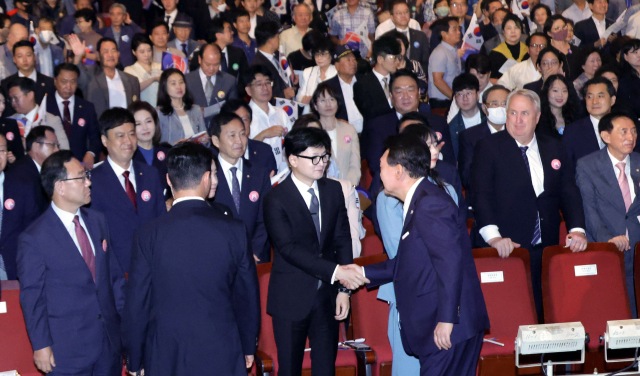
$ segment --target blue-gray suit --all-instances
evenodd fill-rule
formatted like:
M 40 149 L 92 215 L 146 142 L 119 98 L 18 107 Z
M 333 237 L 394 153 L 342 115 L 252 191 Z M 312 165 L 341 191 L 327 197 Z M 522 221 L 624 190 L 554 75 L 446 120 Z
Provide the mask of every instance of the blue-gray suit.
M 204 119 L 207 129 L 211 119 L 220 112 L 221 107 L 226 100 L 237 98 L 236 78 L 231 75 L 220 70 L 215 75 L 216 78 L 213 93 L 210 102 L 207 102 L 202 81 L 200 77 L 200 68 L 187 74 L 185 79 L 187 88 L 191 93 L 194 99 L 194 103 L 203 108 L 204 108 Z
M 611 238 L 628 233 L 631 249 L 624 252 L 627 287 L 633 317 L 637 318 L 637 313 L 635 301 L 633 268 L 634 260 L 634 251 L 636 243 L 640 241 L 640 191 L 635 187 L 636 196 L 627 212 L 612 161 L 608 154 L 608 149 L 604 148 L 588 155 L 578 160 L 576 172 L 577 183 L 582 196 L 586 222 L 586 234 L 589 242 L 608 242 Z M 632 181 L 628 181 L 630 186 L 638 187 L 640 182 L 640 154 L 633 151 L 630 155 L 630 173 Z

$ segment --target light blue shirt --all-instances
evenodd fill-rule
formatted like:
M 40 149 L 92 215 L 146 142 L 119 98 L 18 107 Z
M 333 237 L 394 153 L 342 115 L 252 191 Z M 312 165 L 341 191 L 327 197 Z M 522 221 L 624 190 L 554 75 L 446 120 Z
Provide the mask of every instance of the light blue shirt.
M 455 47 L 443 42 L 441 42 L 432 52 L 429 59 L 428 72 L 428 92 L 429 98 L 444 100 L 450 99 L 440 92 L 435 85 L 433 79 L 433 72 L 444 73 L 443 79 L 449 86 L 451 89 L 452 85 L 453 79 L 461 73 L 461 61 L 458 55 Z

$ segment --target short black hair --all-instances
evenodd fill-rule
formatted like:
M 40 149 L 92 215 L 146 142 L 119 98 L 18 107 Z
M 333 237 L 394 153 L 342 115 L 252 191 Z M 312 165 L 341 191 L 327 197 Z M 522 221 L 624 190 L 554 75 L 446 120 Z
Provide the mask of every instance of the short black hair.
M 555 21 L 561 20 L 566 24 L 567 23 L 566 18 L 559 14 L 555 14 L 550 17 L 548 17 L 544 25 L 543 26 L 543 31 L 545 35 L 550 32 L 553 26 L 553 23 L 555 23 Z
M 234 98 L 236 99 L 231 99 L 226 101 L 221 108 L 221 112 L 231 112 L 235 113 L 240 107 L 244 107 L 249 114 L 252 119 L 252 110 L 250 106 L 244 100 L 239 98 Z
M 491 18 L 490 20 L 493 25 L 494 19 L 495 17 L 498 12 L 504 12 L 506 16 L 506 14 L 510 14 L 509 10 L 503 7 L 504 8 L 500 8 L 495 11 L 494 12 L 491 16 Z
M 439 41 L 443 40 L 442 39 L 441 32 L 449 32 L 450 27 L 449 23 L 453 21 L 454 22 L 459 23 L 458 19 L 454 17 L 448 16 L 441 19 L 435 21 L 429 26 L 433 33 L 435 33 Z
M 547 47 L 549 47 L 551 43 L 551 39 L 550 38 L 546 33 L 542 33 L 538 31 L 534 33 L 533 33 L 527 37 L 526 42 L 527 47 L 529 47 L 532 39 L 534 37 L 541 37 L 545 38 Z
M 154 32 L 152 31 L 158 27 L 164 27 L 166 30 L 168 34 L 169 32 L 169 25 L 164 20 L 160 20 L 152 25 L 152 26 L 149 30 L 149 35 L 150 35 Z
M 302 41 L 302 46 L 304 50 L 308 52 L 310 51 L 314 51 L 319 44 L 321 44 L 326 37 L 318 30 L 311 29 L 303 36 Z
M 171 99 L 168 93 L 167 84 L 169 77 L 174 74 L 180 75 L 185 82 L 185 92 L 183 96 L 184 111 L 190 111 L 194 103 L 194 99 L 187 85 L 185 76 L 183 72 L 176 68 L 170 68 L 165 70 L 164 70 L 160 77 L 159 81 L 157 99 L 157 108 L 165 115 L 173 115 L 174 109 L 171 103 Z
M 16 49 L 22 47 L 26 47 L 30 48 L 32 52 L 34 52 L 34 48 L 32 43 L 30 41 L 26 40 L 22 40 L 17 42 L 16 42 L 13 47 L 12 50 L 13 55 L 15 56 L 16 52 Z
M 482 103 L 486 105 L 487 101 L 488 101 L 488 97 L 490 93 L 497 90 L 501 90 L 506 91 L 508 95 L 511 91 L 503 85 L 496 84 L 488 88 L 483 92 L 482 99 Z
M 99 126 L 101 134 L 108 138 L 108 131 L 112 129 L 120 126 L 126 123 L 131 123 L 135 126 L 135 119 L 132 113 L 126 109 L 119 107 L 114 107 L 106 110 L 102 113 L 99 119 Z
M 503 30 L 508 21 L 513 21 L 518 28 L 521 29 L 522 29 L 522 22 L 519 17 L 511 13 L 507 13 L 503 20 L 502 25 Z
M 405 50 L 409 49 L 409 41 L 407 37 L 396 29 L 395 28 L 381 35 L 384 36 L 389 36 L 395 38 L 395 39 L 400 41 L 405 48 Z
M 229 21 L 220 17 L 216 17 L 208 23 L 207 28 L 206 39 L 205 39 L 207 43 L 215 43 L 217 40 L 216 33 L 224 33 L 224 23 L 230 23 Z
M 64 164 L 72 160 L 74 156 L 72 152 L 68 150 L 61 150 L 52 154 L 43 162 L 40 174 L 42 185 L 46 193 L 49 197 L 53 196 L 56 181 L 66 180 L 68 173 Z
M 407 7 L 410 11 L 410 8 L 406 1 L 404 0 L 393 0 L 389 6 L 388 10 L 392 15 L 395 6 L 401 4 L 407 6 Z M 500 0 L 496 0 L 494 1 L 498 1 Z
M 154 122 L 155 126 L 155 130 L 154 135 L 152 139 L 152 144 L 157 145 L 160 143 L 162 135 L 159 119 L 156 109 L 152 105 L 145 101 L 138 100 L 129 104 L 128 110 L 134 117 L 135 121 L 135 113 L 142 110 L 149 112 Z
M 547 19 L 549 19 L 552 15 L 552 13 L 549 7 L 549 6 L 546 5 L 542 3 L 538 3 L 531 9 L 530 16 L 532 20 L 535 19 L 535 12 L 539 9 L 544 9 L 547 15 Z
M 392 166 L 401 165 L 412 179 L 429 176 L 430 171 L 431 155 L 429 148 L 424 141 L 412 135 L 404 134 L 398 134 L 390 137 L 385 140 L 384 145 L 385 151 L 388 151 L 387 160 L 387 165 Z
M 170 181 L 174 191 L 196 188 L 200 183 L 205 172 L 211 172 L 211 164 L 213 160 L 213 155 L 210 149 L 200 144 L 189 142 L 185 142 L 176 145 L 167 152 L 167 170 Z
M 116 42 L 113 38 L 107 37 L 102 37 L 98 42 L 96 46 L 96 52 L 100 53 L 101 47 L 104 43 L 109 42 L 113 43 L 116 47 L 116 50 L 118 46 Z
M 503 3 L 499 0 L 483 0 L 485 1 L 481 1 L 481 9 L 482 11 L 486 11 L 488 12 L 490 7 L 489 6 L 491 3 L 496 2 Z
M 611 73 L 615 75 L 618 79 L 621 77 L 621 73 L 619 67 L 616 65 L 612 64 L 608 64 L 606 65 L 602 65 L 596 72 L 594 76 L 594 77 L 598 77 L 603 76 L 604 73 Z
M 466 90 L 472 90 L 479 91 L 479 82 L 476 76 L 472 74 L 468 73 L 463 73 L 455 77 L 452 83 L 452 90 L 454 94 L 461 91 Z
M 132 37 L 131 42 L 131 49 L 134 53 L 140 45 L 147 44 L 153 49 L 153 44 L 148 35 L 147 35 L 143 33 L 137 33 Z
M 311 51 L 314 58 L 316 54 L 323 52 L 328 52 L 332 58 L 335 47 L 334 43 L 328 38 L 322 38 L 315 46 Z
M 54 20 L 48 17 L 45 16 L 40 18 L 39 17 L 37 25 L 39 26 L 41 22 L 43 22 L 51 24 L 53 26 L 55 26 L 55 24 Z
M 400 43 L 395 37 L 389 36 L 384 35 L 379 38 L 373 42 L 372 49 L 372 59 L 375 64 L 379 56 L 385 58 L 388 54 L 393 56 L 401 54 L 401 48 Z
M 9 80 L 7 87 L 7 96 L 13 87 L 19 87 L 23 94 L 26 95 L 30 92 L 35 92 L 35 85 L 36 85 L 34 81 L 26 77 L 18 77 L 17 75 Z
M 310 101 L 310 106 L 312 113 L 319 117 L 320 116 L 317 110 L 317 103 L 320 99 L 321 95 L 325 97 L 329 96 L 334 98 L 337 105 L 336 114 L 341 110 L 342 104 L 344 101 L 341 90 L 340 91 L 336 90 L 333 86 L 325 81 L 319 84 L 314 92 Z
M 600 76 L 594 76 L 594 78 L 590 79 L 583 85 L 581 94 L 583 98 L 586 98 L 586 94 L 589 86 L 594 85 L 603 84 L 606 86 L 608 94 L 612 97 L 616 95 L 616 90 L 612 82 L 608 79 L 604 77 Z
M 594 0 L 587 0 L 587 3 L 592 4 L 594 3 Z M 605 0 L 607 1 L 608 4 L 609 2 L 609 0 Z
M 246 16 L 246 17 L 250 17 L 250 15 L 248 11 L 247 11 L 243 8 L 238 8 L 234 11 L 233 16 L 233 22 L 236 23 L 238 19 L 238 18 Z
M 222 127 L 228 124 L 234 120 L 238 120 L 244 129 L 244 123 L 240 117 L 236 113 L 232 112 L 221 111 L 220 113 L 214 116 L 211 120 L 208 128 L 208 132 L 209 136 L 213 136 L 220 137 L 222 129 Z
M 73 17 L 77 20 L 78 18 L 82 18 L 86 21 L 92 23 L 92 26 L 97 24 L 97 19 L 96 12 L 92 9 L 88 8 L 84 8 L 79 10 L 78 10 L 74 13 Z
M 400 129 L 400 134 L 412 135 L 420 139 L 425 143 L 430 139 L 437 140 L 437 136 L 432 127 L 428 123 L 424 122 L 413 123 L 408 125 L 401 130 Z
M 55 130 L 51 127 L 47 125 L 41 125 L 36 127 L 33 127 L 27 135 L 25 140 L 26 146 L 26 150 L 27 152 L 31 151 L 33 143 L 43 142 L 46 138 L 46 131 L 49 131 L 55 134 Z
M 250 66 L 242 72 L 242 81 L 247 87 L 254 81 L 257 74 L 260 74 L 265 76 L 272 80 L 273 80 L 272 74 L 268 67 L 261 65 L 254 65 Z
M 331 154 L 331 140 L 326 130 L 312 127 L 300 128 L 288 132 L 284 139 L 283 148 L 284 148 L 287 160 L 292 155 L 298 155 L 305 151 L 308 147 L 324 147 L 327 153 Z
M 418 84 L 418 79 L 416 74 L 408 69 L 404 68 L 405 69 L 398 69 L 395 73 L 391 75 L 389 83 L 389 89 L 392 90 L 393 86 L 393 85 L 397 79 L 403 77 L 407 77 L 413 79 L 415 82 L 417 86 Z
M 294 123 L 291 128 L 291 130 L 295 129 L 306 128 L 312 123 L 320 123 L 318 117 L 312 113 L 308 114 L 306 114 L 299 117 L 298 118 Z
M 401 119 L 398 120 L 397 124 L 397 128 L 399 128 L 401 124 L 405 122 L 410 121 L 418 122 L 426 124 L 430 126 L 430 123 L 427 117 L 422 113 L 418 111 L 413 111 L 404 114 Z
M 471 69 L 475 69 L 479 74 L 485 74 L 490 73 L 492 68 L 490 59 L 486 54 L 472 54 L 468 56 L 465 65 L 465 71 L 469 73 Z
M 256 26 L 255 31 L 255 36 L 256 42 L 258 47 L 262 47 L 271 39 L 279 34 L 279 27 L 277 23 L 273 21 L 267 21 Z
M 598 133 L 605 132 L 605 131 L 609 133 L 613 131 L 614 126 L 613 123 L 616 119 L 624 117 L 630 119 L 633 123 L 637 125 L 633 115 L 625 111 L 613 111 L 606 115 L 601 118 L 598 127 Z
M 541 65 L 542 61 L 544 55 L 548 53 L 552 53 L 555 55 L 561 65 L 563 61 L 561 53 L 555 48 L 549 45 L 544 49 L 540 51 L 536 62 L 536 66 Z
M 79 79 L 80 76 L 80 71 L 78 67 L 74 64 L 70 63 L 61 63 L 54 67 L 54 78 L 57 78 L 62 71 L 68 71 L 75 72 L 77 75 Z

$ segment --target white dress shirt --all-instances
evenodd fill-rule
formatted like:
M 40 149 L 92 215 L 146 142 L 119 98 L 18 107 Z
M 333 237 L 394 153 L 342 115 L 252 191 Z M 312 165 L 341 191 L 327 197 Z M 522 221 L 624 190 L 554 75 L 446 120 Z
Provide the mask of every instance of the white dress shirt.
M 501 125 L 503 126 L 499 129 L 494 128 L 494 127 L 489 124 L 487 124 L 488 128 L 489 126 L 490 134 L 498 133 L 496 132 L 504 130 L 505 125 Z
M 64 116 L 64 109 L 65 107 L 63 103 L 64 99 L 60 96 L 58 92 L 56 90 L 55 97 L 58 107 L 60 115 L 60 119 L 62 120 Z M 73 124 L 74 115 L 75 95 L 73 95 L 68 99 L 69 103 L 70 119 Z
M 123 175 L 124 171 L 129 171 L 129 180 L 136 192 L 136 185 L 135 172 L 131 161 L 128 169 L 124 169 L 118 165 L 108 156 L 107 160 L 110 165 L 115 173 L 122 187 L 126 192 L 125 179 Z
M 413 184 L 407 193 L 403 205 L 403 224 L 406 217 L 406 216 L 414 194 L 417 188 L 424 178 L 425 177 L 421 177 Z
M 39 67 L 39 71 L 40 73 L 49 77 L 53 77 L 53 66 L 51 48 L 47 47 L 47 49 L 43 49 L 39 43 L 34 47 L 34 51 L 38 59 Z
M 591 19 L 592 18 L 595 24 L 600 38 L 603 38 L 606 30 L 606 18 L 602 18 L 604 19 L 601 21 L 598 20 L 592 15 Z
M 379 73 L 374 69 L 372 71 L 378 80 L 381 87 L 384 91 L 385 83 L 384 84 L 383 80 L 385 77 L 387 81 L 387 85 L 389 89 L 389 93 L 391 92 L 390 75 L 389 73 L 385 76 L 384 76 Z M 391 101 L 389 95 L 388 102 L 389 106 L 391 106 Z
M 223 170 L 230 192 L 232 192 L 233 186 L 232 184 L 233 174 L 230 170 L 233 166 L 237 168 L 236 173 L 236 177 L 238 181 L 240 190 L 241 190 L 242 184 L 243 163 L 242 158 L 238 158 L 238 159 L 235 165 L 232 165 L 223 158 L 218 153 L 218 160 L 220 164 L 220 168 Z
M 109 102 L 109 108 L 120 107 L 127 108 L 126 93 L 120 76 L 118 70 L 115 70 L 115 74 L 113 79 L 111 79 L 106 75 L 105 75 L 107 83 L 109 94 L 108 92 Z
M 563 12 L 562 11 L 562 16 L 569 19 L 573 20 L 574 24 L 586 19 L 587 19 L 593 15 L 587 3 L 585 1 L 585 5 L 582 11 L 575 3 L 573 4 Z
M 200 67 L 198 70 L 202 85 L 203 89 L 203 92 L 207 93 L 206 92 L 206 87 L 207 77 L 204 73 Z M 214 87 L 215 87 L 216 81 L 216 75 L 214 75 L 210 77 L 210 81 L 211 81 Z
M 597 141 L 598 139 L 599 148 L 602 149 L 606 146 L 602 139 L 601 138 L 600 133 L 598 129 L 599 125 L 599 120 L 590 115 L 590 119 L 594 128 L 594 131 L 596 135 Z
M 257 25 L 257 15 L 252 16 L 254 17 L 250 17 L 250 23 L 251 27 L 249 33 L 247 34 L 251 37 L 249 38 L 255 39 L 255 29 Z
M 259 52 L 265 56 L 272 64 L 276 69 L 279 73 L 282 68 L 278 66 L 277 61 L 277 60 L 275 57 L 275 52 L 274 54 L 270 54 L 258 49 L 258 53 Z
M 382 35 L 389 31 L 393 30 L 396 26 L 393 22 L 391 18 L 390 18 L 385 21 L 379 24 L 375 31 L 375 39 L 378 39 Z M 421 30 L 419 22 L 414 19 L 410 19 L 408 27 L 417 30 Z M 406 37 L 409 38 L 409 36 Z
M 174 200 L 173 203 L 173 205 L 175 205 L 180 202 L 190 200 L 196 200 L 205 201 L 204 198 L 196 196 L 185 196 Z
M 171 13 L 165 13 L 162 20 L 166 22 L 168 16 L 170 17 L 168 22 L 169 30 L 170 32 L 172 29 L 173 23 L 174 23 L 178 13 L 178 11 L 177 9 L 173 9 L 175 10 Z
M 29 76 L 25 76 L 22 72 L 18 71 L 18 77 L 27 77 L 31 79 L 32 81 L 37 82 L 37 70 L 36 72 L 35 68 Z
M 353 97 L 353 87 L 356 81 L 357 81 L 355 76 L 351 79 L 351 83 L 347 83 L 338 77 L 339 81 L 342 91 L 347 113 L 348 118 L 348 122 L 355 127 L 357 133 L 361 133 L 363 129 L 363 117 L 355 104 Z
M 229 54 L 227 52 L 227 48 L 225 45 L 225 48 L 221 50 L 222 58 L 223 56 L 227 65 L 228 68 L 229 66 Z M 215 81 L 213 81 L 214 83 L 215 85 Z
M 76 233 L 75 229 L 75 225 L 73 222 L 75 215 L 79 216 L 79 222 L 81 226 L 84 230 L 88 237 L 92 252 L 95 257 L 95 249 L 93 240 L 90 235 L 79 208 L 76 213 L 71 213 L 57 207 L 53 201 L 51 204 L 53 210 L 62 222 L 65 228 L 68 232 L 77 248 L 77 249 L 82 257 L 82 251 L 79 244 Z
M 452 119 L 456 116 L 459 111 L 459 108 L 455 100 L 453 100 L 450 107 L 447 117 L 447 123 L 450 123 Z M 478 93 L 478 99 L 480 103 L 482 100 L 483 95 L 486 90 L 493 86 L 492 82 L 488 82 L 484 90 Z
M 282 126 L 288 130 L 290 130 L 292 125 L 290 120 L 286 113 L 281 108 L 275 107 L 268 103 L 268 114 L 251 99 L 249 106 L 251 107 L 253 116 L 250 128 L 250 134 L 249 138 L 253 139 L 261 132 L 272 126 L 277 125 Z M 270 138 L 266 138 L 262 141 L 271 146 L 278 168 L 278 172 L 281 172 L 289 168 L 282 147 L 282 143 L 283 137 L 272 137 Z
M 462 117 L 465 128 L 466 129 L 468 129 L 472 127 L 481 123 L 481 112 L 478 108 L 478 110 L 475 115 L 469 118 L 464 117 L 464 114 Z
M 539 80 L 542 76 L 536 69 L 530 58 L 514 65 L 506 71 L 498 81 L 497 83 L 511 90 L 523 89 L 524 85 Z
M 630 195 L 631 203 L 635 202 L 634 201 L 636 196 L 635 189 L 632 178 L 630 172 L 631 171 L 630 164 L 630 158 L 628 154 L 622 161 L 617 160 L 610 152 L 607 148 L 607 152 L 611 160 L 616 178 L 617 180 L 620 174 L 620 171 L 616 165 L 616 164 L 621 162 L 625 163 L 625 170 L 624 172 L 626 176 L 628 183 L 630 191 Z
M 0 202 L 3 203 L 4 203 L 4 187 L 5 175 L 3 170 L 1 173 L 0 171 Z M 0 210 L 5 210 L 2 208 L 0 208 Z M 36 164 L 37 166 L 37 163 Z

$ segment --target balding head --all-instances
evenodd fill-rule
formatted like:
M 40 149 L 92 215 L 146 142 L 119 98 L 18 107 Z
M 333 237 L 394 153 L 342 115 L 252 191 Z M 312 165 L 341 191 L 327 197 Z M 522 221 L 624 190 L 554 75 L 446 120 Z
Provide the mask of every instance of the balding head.
M 212 76 L 216 75 L 220 68 L 221 62 L 221 53 L 220 49 L 217 45 L 211 44 L 206 44 L 203 48 L 199 57 L 200 68 L 206 76 Z
M 15 23 L 10 26 L 8 39 L 7 40 L 7 46 L 10 51 L 13 49 L 13 45 L 19 41 L 28 39 L 28 32 L 27 28 L 23 25 L 19 23 Z

